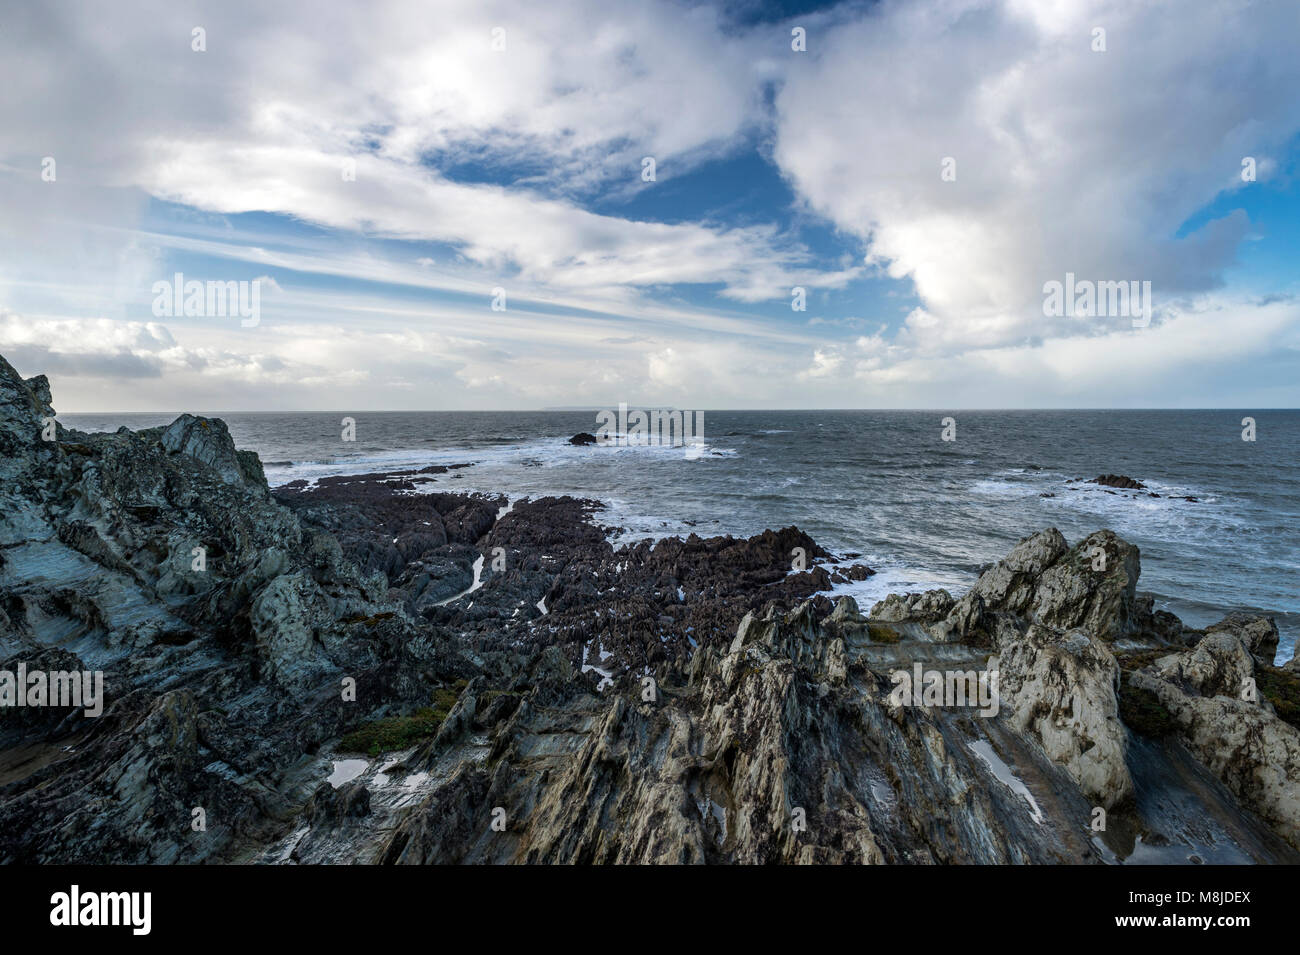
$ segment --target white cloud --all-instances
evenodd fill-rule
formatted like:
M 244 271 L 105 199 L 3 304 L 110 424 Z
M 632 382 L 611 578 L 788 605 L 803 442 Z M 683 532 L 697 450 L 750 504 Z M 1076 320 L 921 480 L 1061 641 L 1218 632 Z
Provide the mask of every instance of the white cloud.
M 1150 279 L 1158 302 L 1215 288 L 1247 228 L 1240 214 L 1210 224 L 1189 238 L 1174 238 L 1179 225 L 1230 183 L 1246 154 L 1270 159 L 1300 127 L 1300 63 L 1290 51 L 1300 23 L 1296 5 L 1211 2 L 1180 6 L 1175 16 L 1164 3 L 1042 3 L 1037 0 L 945 0 L 926 4 L 885 2 L 860 19 L 821 34 L 806 68 L 789 71 L 777 99 L 777 160 L 814 209 L 870 243 L 870 258 L 913 280 L 924 306 L 909 317 L 902 341 L 918 352 L 955 352 L 1047 335 L 1078 335 L 1079 327 L 1043 319 L 1042 285 L 1071 271 L 1083 279 Z M 1092 27 L 1107 29 L 1107 52 L 1091 50 Z M 941 162 L 955 159 L 956 181 L 941 179 Z M 1094 322 L 1096 334 L 1116 330 Z

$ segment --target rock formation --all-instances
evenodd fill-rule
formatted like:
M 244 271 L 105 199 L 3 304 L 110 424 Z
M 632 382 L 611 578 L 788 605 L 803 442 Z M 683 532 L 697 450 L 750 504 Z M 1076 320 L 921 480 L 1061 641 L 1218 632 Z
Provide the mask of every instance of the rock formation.
M 1071 545 L 1054 529 L 1027 537 L 959 597 L 945 591 L 889 596 L 865 616 L 851 598 L 829 599 L 831 555 L 793 526 L 746 539 L 689 537 L 614 547 L 597 502 L 560 498 L 517 501 L 445 491 L 448 468 L 349 476 L 268 489 L 257 455 L 237 450 L 223 422 L 184 414 L 168 427 L 92 435 L 50 426 L 53 399 L 44 377 L 24 380 L 0 357 L 0 671 L 103 671 L 105 710 L 96 718 L 75 707 L 0 708 L 0 862 L 459 862 L 952 863 L 1167 861 L 1300 861 L 1300 672 L 1274 666 L 1279 634 L 1270 619 L 1234 613 L 1205 631 L 1190 629 L 1138 592 L 1139 550 L 1107 530 Z M 812 564 L 791 570 L 800 549 Z

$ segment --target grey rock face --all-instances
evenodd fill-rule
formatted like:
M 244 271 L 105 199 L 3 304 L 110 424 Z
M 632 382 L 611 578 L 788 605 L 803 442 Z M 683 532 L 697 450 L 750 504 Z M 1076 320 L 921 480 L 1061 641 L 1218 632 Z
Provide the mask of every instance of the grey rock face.
M 872 619 L 888 621 L 899 621 L 918 620 L 931 621 L 943 618 L 952 608 L 955 602 L 950 594 L 945 590 L 934 590 L 922 593 L 901 595 L 891 594 L 873 606 L 870 615 Z
M 264 479 L 259 464 L 252 466 L 257 456 L 241 458 L 235 448 L 227 427 L 220 419 L 199 418 L 189 414 L 183 414 L 163 430 L 159 438 L 160 443 L 168 452 L 187 455 L 208 466 L 227 484 L 243 484 L 265 492 Z M 244 471 L 247 462 L 251 474 Z
M 1273 825 L 1292 845 L 1300 846 L 1300 730 L 1278 718 L 1274 705 L 1252 683 L 1258 675 L 1248 644 L 1236 632 L 1220 631 L 1209 634 L 1193 649 L 1163 658 L 1132 676 L 1133 684 L 1154 694 L 1171 715 L 1179 736 L 1193 754 L 1212 770 L 1236 795 Z
M 992 659 L 989 666 L 999 671 L 1001 697 L 1013 710 L 1012 722 L 1019 731 L 1031 733 L 1052 761 L 1062 765 L 1087 796 L 1107 808 L 1133 797 L 1133 782 L 1126 764 L 1128 733 L 1119 719 L 1120 670 L 1117 661 L 1105 642 L 1082 629 L 1064 632 L 1032 625 L 1021 640 L 1007 641 L 1000 656 Z
M 987 609 L 1025 615 L 1036 622 L 1059 629 L 1081 628 L 1105 639 L 1114 639 L 1129 630 L 1140 563 L 1138 550 L 1109 531 L 1098 531 L 1070 549 L 1059 531 L 1051 528 L 1022 540 L 1006 558 L 984 572 L 971 591 L 982 599 Z
M 38 412 L 44 415 L 51 415 L 55 413 L 52 404 L 52 396 L 50 384 L 47 377 L 43 374 L 27 379 L 23 382 L 36 400 Z
M 1206 633 L 1227 632 L 1234 634 L 1241 640 L 1255 660 L 1265 666 L 1272 666 L 1276 656 L 1280 638 L 1276 623 L 1272 618 L 1240 612 L 1230 614 L 1220 621 L 1206 628 Z

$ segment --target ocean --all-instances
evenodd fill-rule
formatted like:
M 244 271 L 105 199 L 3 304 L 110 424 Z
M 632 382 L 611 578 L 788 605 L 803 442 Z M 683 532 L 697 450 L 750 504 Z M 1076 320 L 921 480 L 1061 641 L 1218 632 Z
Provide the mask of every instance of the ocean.
M 433 464 L 469 463 L 474 466 L 439 476 L 425 490 L 484 491 L 516 498 L 568 494 L 604 501 L 603 523 L 618 527 L 616 541 L 690 534 L 743 536 L 795 524 L 837 555 L 852 553 L 879 573 L 868 580 L 835 588 L 854 595 L 865 610 L 886 593 L 944 587 L 958 595 L 1023 536 L 1054 525 L 1073 543 L 1098 528 L 1109 528 L 1140 547 L 1143 567 L 1138 589 L 1192 626 L 1203 626 L 1236 609 L 1272 614 L 1282 633 L 1278 663 L 1291 657 L 1300 631 L 1300 472 L 1300 411 L 704 411 L 702 447 L 574 447 L 568 437 L 597 427 L 595 411 L 323 413 L 204 413 L 225 419 L 239 447 L 258 451 L 273 486 L 297 479 Z M 168 424 L 176 414 L 60 414 L 63 425 L 91 432 Z M 1103 474 L 1125 474 L 1149 486 L 1146 492 L 1115 491 L 1077 482 Z M 342 441 L 344 415 L 355 419 L 355 442 Z M 1242 418 L 1256 422 L 1256 441 L 1242 440 Z M 943 441 L 944 417 L 955 421 L 955 440 Z

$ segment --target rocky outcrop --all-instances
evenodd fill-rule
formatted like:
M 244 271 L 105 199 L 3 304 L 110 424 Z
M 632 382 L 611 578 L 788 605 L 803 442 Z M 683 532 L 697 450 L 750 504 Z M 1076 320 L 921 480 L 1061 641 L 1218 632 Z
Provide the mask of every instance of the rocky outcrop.
M 1205 633 L 1210 634 L 1222 632 L 1231 633 L 1239 639 L 1256 662 L 1269 668 L 1273 665 L 1279 645 L 1280 636 L 1276 623 L 1272 618 L 1241 612 L 1236 612 L 1228 615 L 1220 621 L 1207 627 Z
M 1291 844 L 1300 847 L 1300 730 L 1279 718 L 1275 707 L 1259 686 L 1257 664 L 1242 631 L 1254 634 L 1265 629 L 1259 620 L 1255 625 L 1209 632 L 1193 649 L 1161 658 L 1131 676 L 1132 684 L 1154 695 L 1170 715 L 1178 736 L 1194 755 L 1215 773 L 1237 796 L 1274 826 Z
M 1064 632 L 1034 625 L 1019 639 L 1007 641 L 1000 655 L 989 660 L 989 668 L 998 671 L 1001 699 L 1012 708 L 1012 723 L 1019 731 L 1031 734 L 1051 760 L 1061 765 L 1087 796 L 1108 809 L 1133 797 L 1133 782 L 1126 764 L 1128 734 L 1119 718 L 1120 671 L 1116 659 L 1104 641 L 1081 628 Z
M 1019 633 L 1025 620 L 1059 631 L 1078 629 L 1104 640 L 1149 639 L 1159 644 L 1183 640 L 1185 629 L 1173 615 L 1155 610 L 1149 598 L 1140 598 L 1135 591 L 1141 567 L 1138 549 L 1108 530 L 1097 531 L 1071 547 L 1054 527 L 1023 539 L 1002 559 L 984 569 L 973 588 L 956 601 L 944 590 L 922 594 L 892 595 L 872 608 L 873 619 L 910 623 L 925 630 L 933 640 L 973 642 L 992 646 L 1001 632 Z
M 1124 475 L 1104 474 L 1088 482 L 1102 486 L 1121 489 L 1146 490 L 1146 485 L 1134 479 Z
M 870 613 L 872 619 L 898 622 L 912 620 L 932 621 L 945 617 L 956 602 L 946 590 L 940 589 L 917 594 L 911 593 L 903 595 L 891 594 L 873 606 Z
M 1070 549 L 1060 533 L 1053 528 L 1022 540 L 1008 556 L 983 573 L 970 592 L 981 598 L 987 611 L 1022 615 L 1035 622 L 1057 629 L 1081 629 L 1102 639 L 1113 640 L 1129 632 L 1134 625 L 1133 614 L 1140 563 L 1138 549 L 1109 531 L 1097 531 Z
M 238 452 L 224 422 L 219 419 L 200 418 L 184 413 L 159 434 L 159 443 L 169 453 L 187 455 L 205 465 L 226 484 L 242 484 L 256 492 L 266 493 L 265 478 L 256 454 Z

